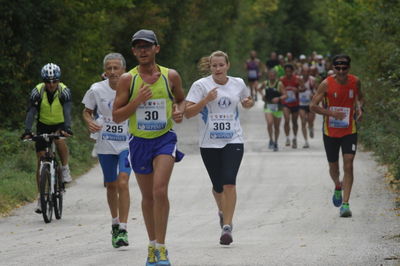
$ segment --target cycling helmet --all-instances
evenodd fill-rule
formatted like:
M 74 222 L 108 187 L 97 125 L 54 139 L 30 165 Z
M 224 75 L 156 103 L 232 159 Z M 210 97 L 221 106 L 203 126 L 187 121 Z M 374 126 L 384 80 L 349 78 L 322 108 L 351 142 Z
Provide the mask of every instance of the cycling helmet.
M 41 76 L 44 81 L 56 80 L 60 80 L 61 76 L 61 71 L 59 66 L 53 63 L 49 63 L 44 66 L 43 67 L 41 71 Z

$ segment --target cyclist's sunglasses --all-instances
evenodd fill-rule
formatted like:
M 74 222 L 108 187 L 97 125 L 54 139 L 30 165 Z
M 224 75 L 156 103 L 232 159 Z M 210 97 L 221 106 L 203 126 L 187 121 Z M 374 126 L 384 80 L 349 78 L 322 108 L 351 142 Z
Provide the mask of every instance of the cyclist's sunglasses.
M 60 81 L 58 79 L 54 79 L 52 80 L 44 80 L 44 83 L 55 83 Z

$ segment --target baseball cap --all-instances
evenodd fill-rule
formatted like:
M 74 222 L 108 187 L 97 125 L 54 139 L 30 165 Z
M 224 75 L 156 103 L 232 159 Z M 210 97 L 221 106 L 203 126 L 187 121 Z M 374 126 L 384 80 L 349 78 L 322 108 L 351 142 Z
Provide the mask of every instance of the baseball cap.
M 137 31 L 132 37 L 132 38 L 131 42 L 133 46 L 135 42 L 139 40 L 141 40 L 149 42 L 157 45 L 158 43 L 157 37 L 156 37 L 155 33 L 151 30 L 142 29 L 142 30 Z
M 306 56 L 303 54 L 302 53 L 299 57 L 299 59 L 302 59 L 300 60 L 305 59 L 306 59 Z

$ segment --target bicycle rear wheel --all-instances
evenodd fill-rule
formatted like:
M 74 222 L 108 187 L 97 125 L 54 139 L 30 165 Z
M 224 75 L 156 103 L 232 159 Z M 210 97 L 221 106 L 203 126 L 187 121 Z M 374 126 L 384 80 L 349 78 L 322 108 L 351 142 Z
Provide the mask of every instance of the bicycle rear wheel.
M 53 195 L 54 211 L 56 219 L 61 219 L 62 215 L 63 206 L 63 202 L 64 184 L 61 175 L 61 170 L 59 166 L 57 166 L 55 175 L 55 181 L 54 188 L 55 194 Z
M 40 174 L 40 197 L 42 212 L 43 218 L 45 222 L 46 223 L 50 223 L 52 219 L 53 205 L 51 191 L 51 180 L 50 167 L 48 164 L 44 164 L 42 167 Z

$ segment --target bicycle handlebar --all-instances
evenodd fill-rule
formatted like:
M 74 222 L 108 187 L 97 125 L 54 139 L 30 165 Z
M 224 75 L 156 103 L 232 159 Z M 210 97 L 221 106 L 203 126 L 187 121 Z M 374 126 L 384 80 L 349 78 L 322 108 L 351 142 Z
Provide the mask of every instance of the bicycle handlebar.
M 65 139 L 66 137 L 61 134 L 47 133 L 42 134 L 33 136 L 32 137 L 27 139 L 23 139 L 23 141 L 35 141 L 42 140 L 42 139 L 46 141 L 47 142 L 49 142 L 53 140 L 61 139 Z

